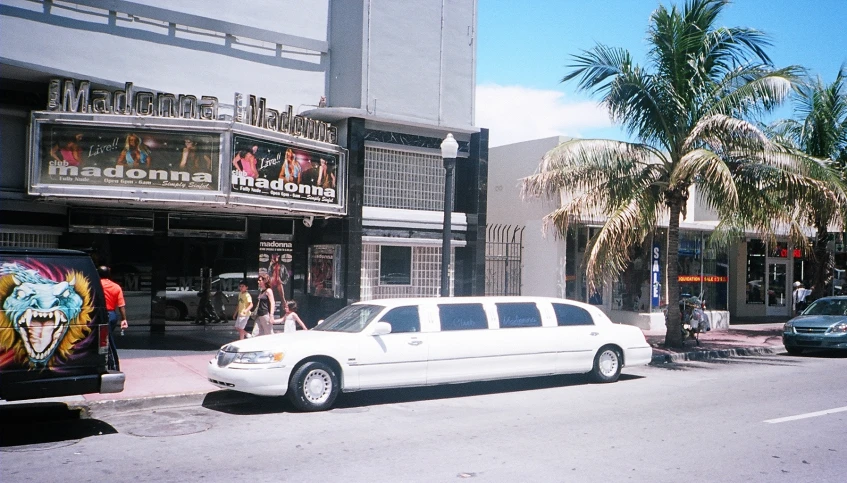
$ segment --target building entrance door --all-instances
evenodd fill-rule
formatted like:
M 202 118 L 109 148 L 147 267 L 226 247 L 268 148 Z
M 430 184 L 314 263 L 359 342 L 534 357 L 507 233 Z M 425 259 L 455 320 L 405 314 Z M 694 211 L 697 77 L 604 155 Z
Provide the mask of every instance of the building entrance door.
M 789 286 L 788 271 L 788 263 L 785 261 L 769 261 L 767 265 L 766 304 L 766 316 L 789 316 L 791 308 L 791 294 Z

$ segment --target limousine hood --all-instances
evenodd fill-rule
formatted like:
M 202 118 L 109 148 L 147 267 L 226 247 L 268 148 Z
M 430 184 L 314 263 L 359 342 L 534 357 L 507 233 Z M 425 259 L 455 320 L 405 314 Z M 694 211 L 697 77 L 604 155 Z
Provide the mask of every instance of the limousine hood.
M 296 347 L 298 352 L 307 351 L 318 353 L 323 352 L 323 349 L 334 346 L 338 344 L 351 343 L 351 337 L 358 335 L 349 333 L 321 331 L 298 331 L 291 333 L 281 333 L 250 338 L 230 343 L 225 346 L 240 352 L 247 352 L 271 350 L 275 351 L 279 350 L 287 352 Z

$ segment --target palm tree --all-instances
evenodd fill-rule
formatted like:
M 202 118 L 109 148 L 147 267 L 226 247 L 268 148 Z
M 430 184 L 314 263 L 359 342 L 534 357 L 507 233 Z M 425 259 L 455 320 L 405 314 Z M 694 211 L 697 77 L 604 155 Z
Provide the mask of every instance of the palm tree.
M 806 162 L 813 166 L 819 164 L 827 167 L 817 171 L 817 178 L 826 190 L 830 191 L 830 196 L 823 196 L 816 190 L 799 199 L 797 213 L 801 220 L 815 229 L 816 233 L 813 249 L 812 299 L 826 295 L 825 289 L 832 270 L 832 258 L 827 246 L 831 238 L 828 227 L 838 224 L 844 232 L 847 215 L 847 144 L 847 67 L 842 66 L 833 82 L 827 85 L 819 77 L 799 86 L 795 100 L 794 118 L 777 122 L 769 130 L 777 142 L 800 152 Z
M 666 346 L 682 345 L 678 273 L 679 226 L 692 186 L 703 203 L 715 210 L 722 221 L 719 233 L 734 233 L 747 226 L 769 234 L 775 219 L 785 220 L 784 196 L 808 185 L 800 169 L 785 152 L 777 153 L 763 132 L 746 118 L 773 108 L 789 94 L 798 68 L 774 69 L 763 48 L 769 44 L 763 33 L 753 29 L 716 27 L 716 21 L 727 0 L 690 0 L 681 8 L 660 6 L 650 17 L 648 64 L 644 67 L 635 64 L 627 50 L 598 44 L 576 56 L 562 82 L 578 79 L 578 87 L 599 96 L 615 122 L 621 123 L 637 142 L 583 139 L 567 141 L 545 154 L 535 174 L 522 180 L 523 197 L 556 197 L 569 192 L 570 199 L 545 218 L 563 235 L 570 223 L 593 219 L 607 220 L 587 246 L 584 264 L 589 291 L 620 274 L 628 264 L 627 248 L 640 243 L 662 223 L 667 222 L 667 253 L 665 257 L 668 302 Z

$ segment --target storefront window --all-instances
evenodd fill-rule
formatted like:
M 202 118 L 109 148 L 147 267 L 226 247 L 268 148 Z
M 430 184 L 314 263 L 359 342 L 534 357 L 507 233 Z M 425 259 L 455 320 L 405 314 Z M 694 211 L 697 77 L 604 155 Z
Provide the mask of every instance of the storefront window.
M 728 254 L 725 247 L 710 246 L 707 244 L 703 259 L 703 295 L 702 299 L 706 304 L 707 309 L 712 310 L 728 310 L 728 287 L 729 267 Z
M 678 272 L 679 280 L 680 297 L 684 298 L 693 296 L 702 297 L 702 236 L 700 232 L 680 231 L 679 244 Z
M 788 247 L 787 243 L 783 242 L 777 242 L 777 243 L 770 245 L 770 258 L 788 258 Z
M 649 311 L 651 306 L 650 293 L 651 258 L 651 238 L 647 238 L 643 245 L 633 248 L 629 253 L 631 260 L 624 272 L 620 274 L 618 281 L 613 287 L 613 309 L 620 310 L 642 312 Z
M 746 279 L 746 304 L 764 304 L 764 299 L 765 259 L 766 252 L 764 242 L 758 239 L 754 239 L 747 242 Z

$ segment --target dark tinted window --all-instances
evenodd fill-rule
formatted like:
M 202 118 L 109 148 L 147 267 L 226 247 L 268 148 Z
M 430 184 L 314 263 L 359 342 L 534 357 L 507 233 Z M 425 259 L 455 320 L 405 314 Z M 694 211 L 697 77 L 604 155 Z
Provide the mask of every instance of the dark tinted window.
M 539 327 L 542 325 L 540 314 L 535 303 L 496 303 L 499 320 L 499 326 L 502 328 Z
M 412 248 L 403 246 L 380 246 L 380 274 L 379 285 L 411 285 Z
M 462 330 L 487 329 L 488 326 L 485 312 L 481 304 L 445 304 L 439 306 L 439 312 L 441 323 L 441 330 L 447 331 L 452 330 Z
M 389 323 L 392 327 L 392 333 L 420 332 L 420 324 L 418 310 L 416 306 L 407 306 L 393 309 L 383 316 L 381 320 Z
M 583 308 L 571 305 L 554 303 L 553 306 L 559 326 L 593 325 L 595 324 L 590 314 Z

